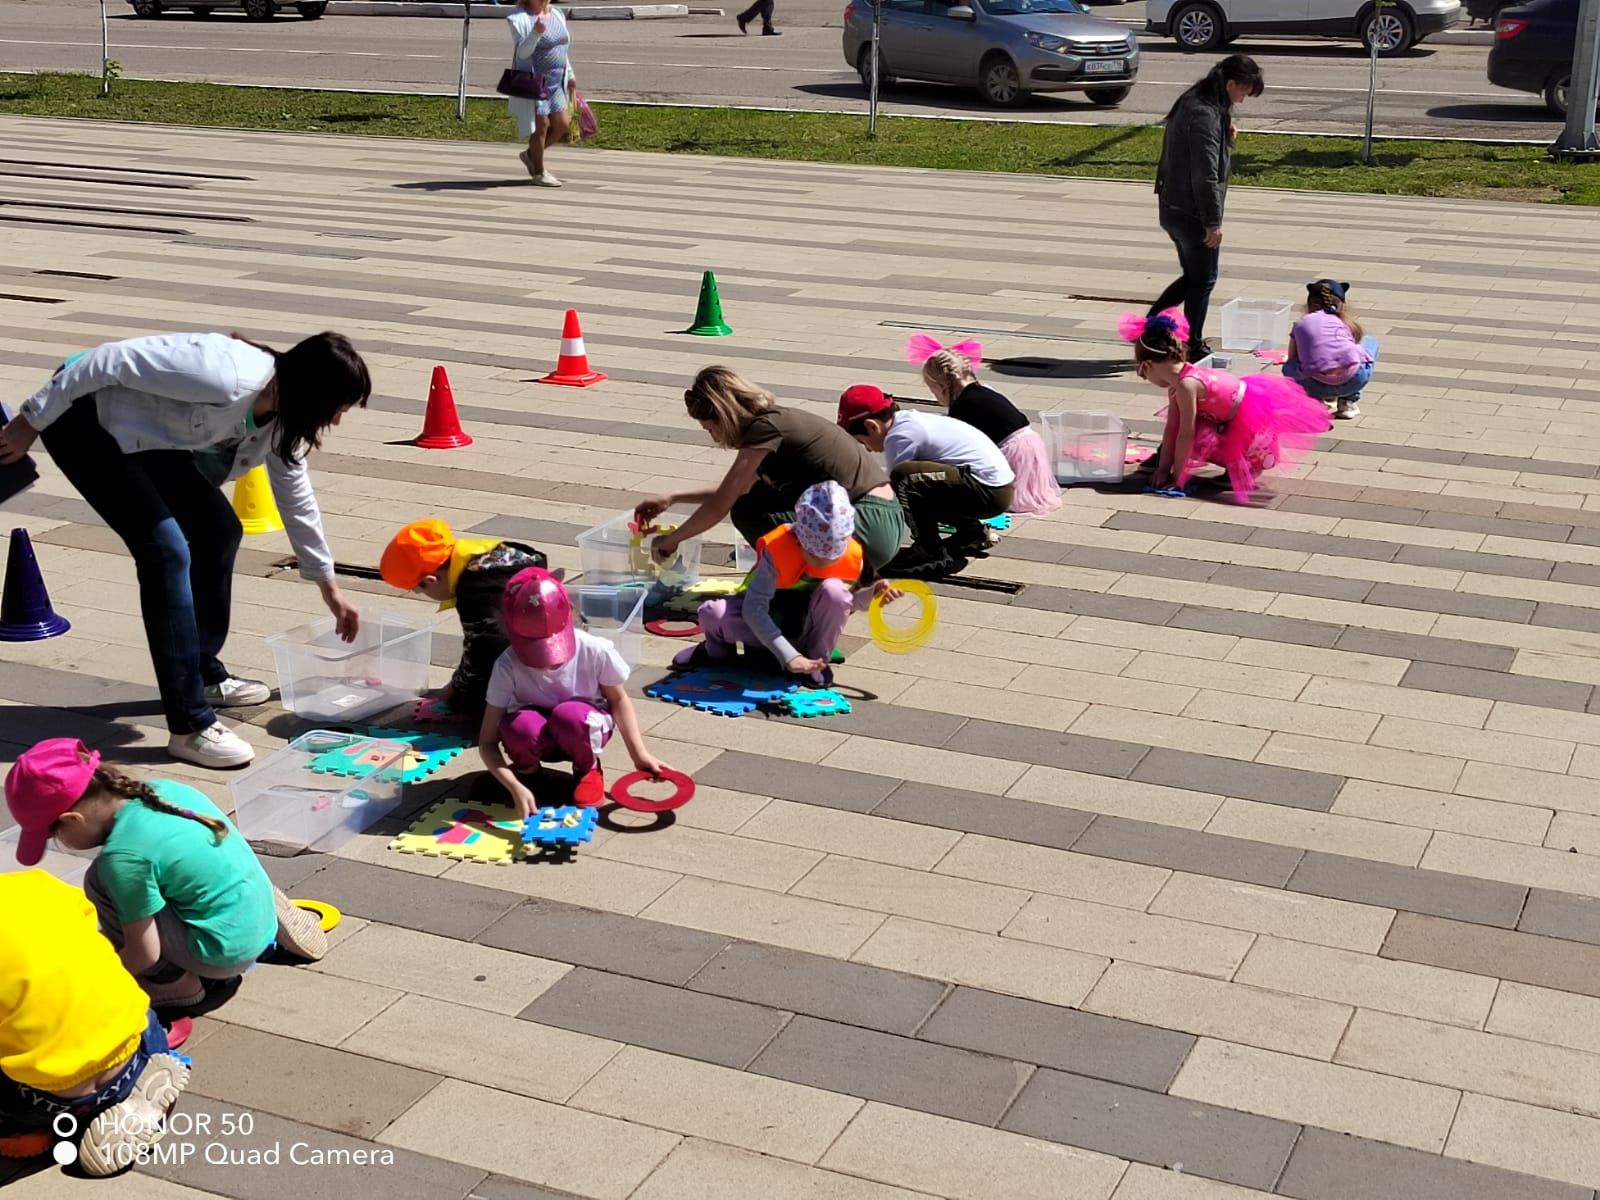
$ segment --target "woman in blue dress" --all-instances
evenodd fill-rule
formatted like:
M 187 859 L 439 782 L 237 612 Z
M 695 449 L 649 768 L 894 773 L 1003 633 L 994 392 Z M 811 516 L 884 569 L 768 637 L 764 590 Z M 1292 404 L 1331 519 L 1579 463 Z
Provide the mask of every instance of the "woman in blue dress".
M 566 137 L 569 128 L 568 53 L 570 38 L 565 17 L 547 0 L 517 0 L 517 9 L 507 19 L 514 45 L 512 68 L 533 74 L 541 80 L 545 99 L 508 96 L 508 107 L 518 126 L 519 135 L 527 140 L 527 149 L 518 155 L 537 186 L 560 187 L 562 182 L 544 167 L 547 148 Z

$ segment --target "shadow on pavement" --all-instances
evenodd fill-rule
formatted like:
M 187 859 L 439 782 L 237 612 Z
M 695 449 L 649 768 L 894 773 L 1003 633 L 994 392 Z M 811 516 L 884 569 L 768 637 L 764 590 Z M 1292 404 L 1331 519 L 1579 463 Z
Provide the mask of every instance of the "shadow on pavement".
M 1497 122 L 1547 126 L 1552 132 L 1563 124 L 1549 112 L 1538 99 L 1530 94 L 1528 103 L 1491 103 L 1444 105 L 1427 110 L 1428 116 L 1442 119 L 1481 122 Z
M 394 184 L 395 188 L 406 190 L 418 190 L 430 192 L 469 191 L 484 191 L 505 188 L 529 186 L 530 181 L 525 177 L 518 179 L 492 180 L 473 181 L 469 180 L 417 181 Z
M 1034 94 L 1018 109 L 1001 109 L 987 104 L 968 89 L 952 85 L 903 81 L 881 90 L 883 102 L 901 105 L 924 105 L 946 111 L 954 110 L 997 116 L 1030 110 L 1044 112 L 1052 111 L 1075 112 L 1090 110 L 1111 111 L 1116 109 L 1102 109 L 1077 93 Z M 852 77 L 851 81 L 821 82 L 797 85 L 793 91 L 815 96 L 856 101 L 864 106 L 868 100 L 866 89 Z M 841 74 L 847 72 L 841 61 Z
M 1369 52 L 1352 37 L 1349 41 L 1330 40 L 1325 43 L 1280 44 L 1242 39 L 1228 45 L 1231 50 L 1257 58 L 1279 56 L 1332 60 L 1368 61 Z M 1213 60 L 1204 53 L 1186 50 L 1169 38 L 1152 38 L 1140 42 L 1141 55 L 1148 57 L 1153 54 L 1178 57 L 1187 56 L 1206 63 Z M 1423 60 L 1436 56 L 1438 49 L 1423 42 L 1400 55 L 1385 57 L 1380 62 L 1380 73 L 1386 63 Z
M 1077 380 L 1110 378 L 1126 373 L 1129 368 L 1126 359 L 1097 359 L 1069 360 L 1038 356 L 1019 356 L 989 361 L 986 365 L 996 373 L 1016 378 Z

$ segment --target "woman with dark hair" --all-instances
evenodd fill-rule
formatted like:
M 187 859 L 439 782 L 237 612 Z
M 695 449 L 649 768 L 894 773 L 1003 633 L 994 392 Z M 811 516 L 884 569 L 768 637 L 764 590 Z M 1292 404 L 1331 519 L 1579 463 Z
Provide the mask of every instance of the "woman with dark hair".
M 1252 58 L 1235 53 L 1223 59 L 1178 98 L 1166 119 L 1162 151 L 1155 182 L 1161 226 L 1176 247 L 1181 273 L 1149 308 L 1151 317 L 1181 304 L 1189 326 L 1188 356 L 1194 362 L 1211 352 L 1202 335 L 1211 295 L 1217 279 L 1223 232 L 1223 213 L 1231 164 L 1231 145 L 1236 132 L 1231 121 L 1232 110 L 1248 98 L 1259 96 L 1265 87 L 1262 71 Z
M 135 561 L 146 633 L 170 736 L 169 754 L 205 767 L 243 766 L 254 756 L 250 745 L 216 719 L 215 708 L 260 704 L 271 696 L 264 683 L 232 677 L 218 658 L 229 630 L 233 565 L 243 530 L 221 486 L 263 462 L 303 578 L 316 582 L 342 638 L 355 639 L 360 615 L 340 591 L 304 458 L 351 407 L 365 407 L 372 387 L 366 366 L 345 336 L 318 333 L 283 353 L 220 332 L 154 336 L 109 343 L 74 358 L 28 399 L 0 434 L 0 464 L 17 460 L 39 437 L 65 476 L 130 550 Z

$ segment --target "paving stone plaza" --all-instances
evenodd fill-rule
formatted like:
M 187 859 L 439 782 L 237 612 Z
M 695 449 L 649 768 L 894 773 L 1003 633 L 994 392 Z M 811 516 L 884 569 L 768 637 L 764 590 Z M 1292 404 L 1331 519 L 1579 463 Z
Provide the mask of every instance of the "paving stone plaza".
M 940 625 L 927 649 L 892 657 L 853 620 L 838 675 L 855 708 L 830 719 L 721 718 L 644 698 L 680 643 L 648 636 L 630 689 L 654 751 L 697 779 L 698 796 L 658 829 L 605 828 L 568 863 L 489 865 L 394 853 L 387 843 L 430 804 L 470 795 L 481 768 L 470 750 L 337 854 L 265 859 L 277 883 L 345 913 L 321 963 L 256 967 L 231 1002 L 195 1023 L 187 1113 L 194 1156 L 92 1183 L 49 1166 L 0 1164 L 18 1198 L 445 1200 L 1252 1200 L 1593 1200 L 1600 1180 L 1600 268 L 1600 227 L 1584 209 L 1238 189 L 1232 194 L 1218 297 L 1294 297 L 1323 274 L 1353 281 L 1351 303 L 1384 350 L 1359 421 L 1341 422 L 1259 507 L 1074 487 L 1057 515 L 1021 522 L 968 574 L 1023 586 L 1015 592 L 939 585 Z M 424 515 L 534 544 L 575 575 L 575 535 L 655 493 L 716 482 L 730 461 L 683 412 L 682 391 L 701 365 L 726 361 L 792 404 L 827 415 L 852 382 L 921 394 L 902 348 L 913 331 L 983 340 L 989 381 L 1027 411 L 1108 409 L 1153 445 L 1163 396 L 1134 377 L 1115 319 L 1174 272 L 1147 185 L 595 152 L 560 154 L 563 192 L 529 189 L 513 147 L 0 120 L 5 254 L 0 266 L 0 395 L 12 409 L 74 350 L 166 329 L 234 330 L 279 347 L 327 327 L 351 336 L 374 372 L 374 402 L 334 430 L 310 467 L 337 560 L 370 567 L 398 525 Z M 0 764 L 40 737 L 79 736 L 131 771 L 193 783 L 226 808 L 229 777 L 169 761 L 129 555 L 41 452 L 41 483 L 0 510 L 30 535 L 67 636 L 0 647 Z M 273 682 L 265 638 L 322 614 L 281 533 L 247 538 L 238 560 L 228 666 Z M 435 364 L 446 366 L 472 447 L 412 448 Z M 567 307 L 580 311 L 598 388 L 545 388 Z M 706 268 L 717 271 L 732 338 L 683 337 Z M 307 727 L 274 702 L 239 727 L 263 758 Z M 429 617 L 429 603 L 349 577 L 362 608 Z M 443 684 L 460 646 L 448 615 L 433 638 L 433 683 Z M 707 538 L 707 570 L 731 576 L 729 526 Z

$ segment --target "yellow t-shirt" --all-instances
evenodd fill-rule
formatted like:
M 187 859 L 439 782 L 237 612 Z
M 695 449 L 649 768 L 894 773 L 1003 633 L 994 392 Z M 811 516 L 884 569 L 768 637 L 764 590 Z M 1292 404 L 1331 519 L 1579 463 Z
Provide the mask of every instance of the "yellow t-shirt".
M 0 1071 L 14 1081 L 47 1092 L 65 1092 L 132 1057 L 147 1025 L 149 1001 L 99 929 L 95 911 L 83 892 L 37 869 L 0 875 Z

